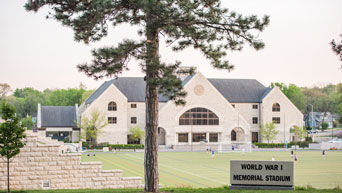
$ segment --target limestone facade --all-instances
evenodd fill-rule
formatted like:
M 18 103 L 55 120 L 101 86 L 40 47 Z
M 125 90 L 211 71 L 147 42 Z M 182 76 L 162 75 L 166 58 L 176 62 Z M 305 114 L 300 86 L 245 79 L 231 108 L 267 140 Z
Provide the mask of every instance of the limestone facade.
M 267 122 L 272 122 L 274 117 L 280 119 L 280 123 L 276 124 L 279 133 L 277 137 L 273 142 L 284 142 L 284 139 L 291 142 L 290 133 L 290 129 L 295 125 L 301 127 L 303 126 L 303 115 L 277 87 L 272 89 L 264 87 L 265 93 L 258 101 L 250 102 L 231 102 L 201 73 L 197 72 L 192 78 L 184 82 L 184 88 L 187 93 L 185 106 L 176 106 L 173 101 L 166 101 L 160 100 L 159 105 L 159 144 L 171 147 L 182 145 L 193 145 L 198 146 L 201 142 L 192 142 L 192 135 L 198 133 L 205 134 L 206 141 L 212 146 L 237 144 L 249 144 L 253 141 L 263 142 L 262 141 L 259 131 L 262 125 Z M 133 98 L 132 93 L 128 95 L 124 93 L 125 87 L 117 88 L 113 82 L 93 101 L 80 106 L 80 114 L 81 118 L 89 115 L 92 109 L 99 109 L 108 117 L 112 116 L 117 118 L 117 124 L 108 124 L 98 138 L 98 142 L 107 142 L 111 144 L 126 144 L 130 127 L 140 126 L 143 130 L 145 126 L 145 106 L 144 99 L 136 100 L 129 99 L 129 97 Z M 194 108 L 204 108 L 213 112 L 219 119 L 219 125 L 181 125 L 179 119 L 187 111 Z M 117 106 L 117 111 L 107 111 L 108 103 L 114 100 Z M 280 104 L 280 112 L 272 112 L 272 105 L 276 103 Z M 189 139 L 184 142 L 179 142 L 179 134 L 183 135 Z M 217 135 L 218 140 L 211 142 L 210 137 L 211 134 Z M 233 130 L 237 136 L 234 141 L 232 135 Z M 131 121 L 132 118 L 136 118 L 136 122 Z M 145 142 L 141 139 L 141 143 Z M 254 94 L 249 92 L 252 96 Z
M 63 143 L 52 140 L 48 138 L 39 136 L 37 133 L 27 132 L 26 144 L 24 148 L 21 149 L 21 153 L 10 163 L 10 183 L 11 189 L 23 190 L 46 189 L 81 189 L 90 188 L 94 189 L 115 188 L 138 188 L 142 187 L 142 177 L 122 177 L 122 170 L 102 170 L 102 162 L 81 162 L 81 154 L 62 154 Z M 7 189 L 7 164 L 4 159 L 0 159 L 0 190 L 4 190 Z

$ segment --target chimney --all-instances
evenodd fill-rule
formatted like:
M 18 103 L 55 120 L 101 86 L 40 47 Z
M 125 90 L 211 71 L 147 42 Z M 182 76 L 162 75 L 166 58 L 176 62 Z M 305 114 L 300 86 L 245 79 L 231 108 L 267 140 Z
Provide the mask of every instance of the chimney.
M 80 123 L 80 118 L 79 113 L 78 104 L 75 104 L 76 118 L 77 125 L 81 124 Z
M 39 102 L 38 107 L 37 112 L 38 110 L 37 115 L 37 129 L 40 128 L 41 128 L 41 105 Z

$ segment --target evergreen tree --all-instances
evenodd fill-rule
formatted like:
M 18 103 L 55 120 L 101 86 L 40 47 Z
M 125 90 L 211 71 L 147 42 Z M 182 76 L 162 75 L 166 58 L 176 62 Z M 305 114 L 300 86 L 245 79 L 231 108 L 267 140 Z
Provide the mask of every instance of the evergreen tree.
M 331 41 L 330 44 L 334 53 L 337 55 L 339 55 L 341 62 L 342 60 L 342 40 L 341 38 L 341 41 L 339 43 L 334 40 Z M 342 34 L 340 35 L 342 39 L 342 35 Z
M 125 39 L 115 47 L 105 47 L 93 51 L 94 60 L 89 64 L 78 65 L 79 70 L 96 79 L 108 76 L 116 76 L 127 68 L 128 61 L 133 58 L 141 62 L 142 69 L 146 74 L 146 104 L 145 167 L 145 192 L 157 192 L 159 188 L 158 167 L 158 145 L 157 141 L 158 133 L 158 95 L 162 93 L 167 96 L 177 104 L 185 104 L 184 98 L 186 94 L 182 89 L 182 81 L 177 78 L 177 73 L 192 73 L 191 69 L 186 72 L 178 69 L 180 62 L 168 65 L 160 61 L 159 48 L 160 36 L 164 37 L 167 44 L 175 51 L 181 51 L 189 47 L 200 50 L 215 68 L 232 70 L 233 66 L 225 59 L 227 50 L 241 50 L 245 42 L 257 50 L 263 48 L 264 44 L 255 34 L 263 30 L 269 23 L 269 17 L 267 16 L 260 20 L 254 15 L 246 17 L 221 7 L 219 0 L 96 0 L 28 0 L 24 8 L 29 11 L 38 11 L 41 7 L 48 6 L 50 11 L 47 17 L 55 19 L 64 25 L 70 27 L 74 30 L 75 40 L 84 42 L 97 41 L 107 35 L 109 23 L 116 26 L 125 22 L 142 28 L 137 33 L 143 37 L 138 41 Z
M 18 117 L 15 114 L 15 108 L 11 105 L 5 102 L 2 102 L 0 108 L 0 114 L 4 122 L 0 124 L 0 155 L 7 160 L 7 176 L 8 188 L 8 192 L 10 192 L 9 169 L 10 163 L 10 159 L 20 153 L 20 148 L 24 147 L 25 143 L 22 141 L 25 136 L 25 129 L 21 124 Z

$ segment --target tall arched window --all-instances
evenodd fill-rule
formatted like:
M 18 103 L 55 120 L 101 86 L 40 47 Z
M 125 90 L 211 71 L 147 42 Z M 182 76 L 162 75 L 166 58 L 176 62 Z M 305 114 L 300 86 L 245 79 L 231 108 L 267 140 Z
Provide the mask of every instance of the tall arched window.
M 111 101 L 108 105 L 108 111 L 117 111 L 117 106 L 115 102 Z
M 236 141 L 236 133 L 233 129 L 231 132 L 231 141 Z
M 179 125 L 219 125 L 219 119 L 217 115 L 211 111 L 207 109 L 203 108 L 194 108 L 192 109 L 191 109 L 182 114 L 179 119 Z
M 278 103 L 274 103 L 272 106 L 272 111 L 275 112 L 280 112 L 280 105 Z

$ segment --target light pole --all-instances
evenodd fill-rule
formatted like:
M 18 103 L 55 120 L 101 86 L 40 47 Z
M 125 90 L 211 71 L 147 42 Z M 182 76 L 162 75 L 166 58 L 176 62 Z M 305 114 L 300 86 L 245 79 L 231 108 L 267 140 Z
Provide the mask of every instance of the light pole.
M 285 111 L 284 114 L 284 150 L 288 149 L 286 148 L 287 144 L 286 137 L 285 131 L 286 133 L 285 126 Z
M 314 122 L 313 117 L 313 105 L 312 104 L 308 104 L 311 105 L 311 123 L 312 121 L 311 126 L 312 131 L 313 129 L 313 120 Z

